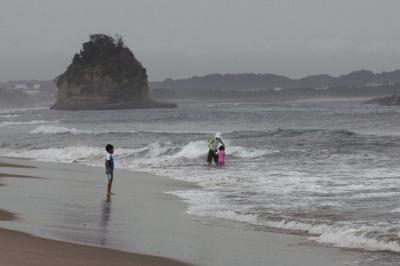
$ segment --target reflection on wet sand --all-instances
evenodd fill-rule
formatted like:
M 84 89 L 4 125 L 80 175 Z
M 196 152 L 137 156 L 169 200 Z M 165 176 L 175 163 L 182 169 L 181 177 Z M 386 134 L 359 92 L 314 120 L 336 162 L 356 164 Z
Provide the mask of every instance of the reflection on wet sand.
M 107 195 L 107 198 L 103 201 L 102 206 L 102 212 L 100 228 L 100 235 L 99 239 L 101 239 L 100 245 L 105 246 L 107 243 L 108 226 L 111 216 L 111 195 Z

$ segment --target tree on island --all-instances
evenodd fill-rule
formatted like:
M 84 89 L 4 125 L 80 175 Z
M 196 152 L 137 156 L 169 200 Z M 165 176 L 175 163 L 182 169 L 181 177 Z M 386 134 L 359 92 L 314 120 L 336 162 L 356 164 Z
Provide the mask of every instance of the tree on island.
M 83 43 L 82 48 L 79 53 L 75 53 L 73 59 L 73 63 L 84 63 L 84 62 L 88 63 L 95 58 L 98 54 L 100 52 L 107 54 L 111 54 L 120 52 L 123 48 L 127 49 L 124 43 L 122 35 L 116 34 L 115 38 L 114 38 L 105 34 L 91 34 L 88 42 Z

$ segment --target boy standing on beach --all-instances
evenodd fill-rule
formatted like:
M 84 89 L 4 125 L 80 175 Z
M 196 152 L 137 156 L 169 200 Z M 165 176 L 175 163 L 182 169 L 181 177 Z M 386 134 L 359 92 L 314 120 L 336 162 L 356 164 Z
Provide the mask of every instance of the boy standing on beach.
M 114 150 L 114 149 L 113 145 L 109 144 L 106 145 L 106 150 L 107 154 L 105 159 L 106 175 L 108 180 L 107 191 L 107 195 L 112 195 L 111 189 L 113 180 L 114 162 L 112 154 L 113 154 Z

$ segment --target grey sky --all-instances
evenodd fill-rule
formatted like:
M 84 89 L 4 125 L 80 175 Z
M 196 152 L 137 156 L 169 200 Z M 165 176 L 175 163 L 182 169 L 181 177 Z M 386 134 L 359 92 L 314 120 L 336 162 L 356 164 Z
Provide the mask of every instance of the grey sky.
M 326 73 L 336 75 L 359 69 L 369 69 L 375 71 L 391 70 L 400 68 L 400 0 L 258 0 L 118 0 L 111 1 L 101 0 L 0 0 L 0 80 L 21 79 L 51 79 L 65 70 L 75 52 L 79 50 L 82 42 L 87 41 L 89 33 L 121 33 L 127 44 L 147 69 L 150 80 L 161 80 L 168 77 L 181 78 L 218 72 L 223 73 L 256 72 L 261 73 L 272 73 L 296 77 L 312 74 Z

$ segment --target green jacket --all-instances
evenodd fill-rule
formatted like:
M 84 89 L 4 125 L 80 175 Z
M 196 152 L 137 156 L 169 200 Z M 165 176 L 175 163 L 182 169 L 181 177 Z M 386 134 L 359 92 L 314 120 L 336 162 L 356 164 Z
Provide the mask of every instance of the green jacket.
M 214 143 L 216 140 L 216 139 L 214 136 L 213 138 L 209 140 L 208 144 L 208 148 L 211 150 L 212 150 Z M 219 140 L 220 144 L 225 147 L 225 146 L 224 142 L 220 139 Z

